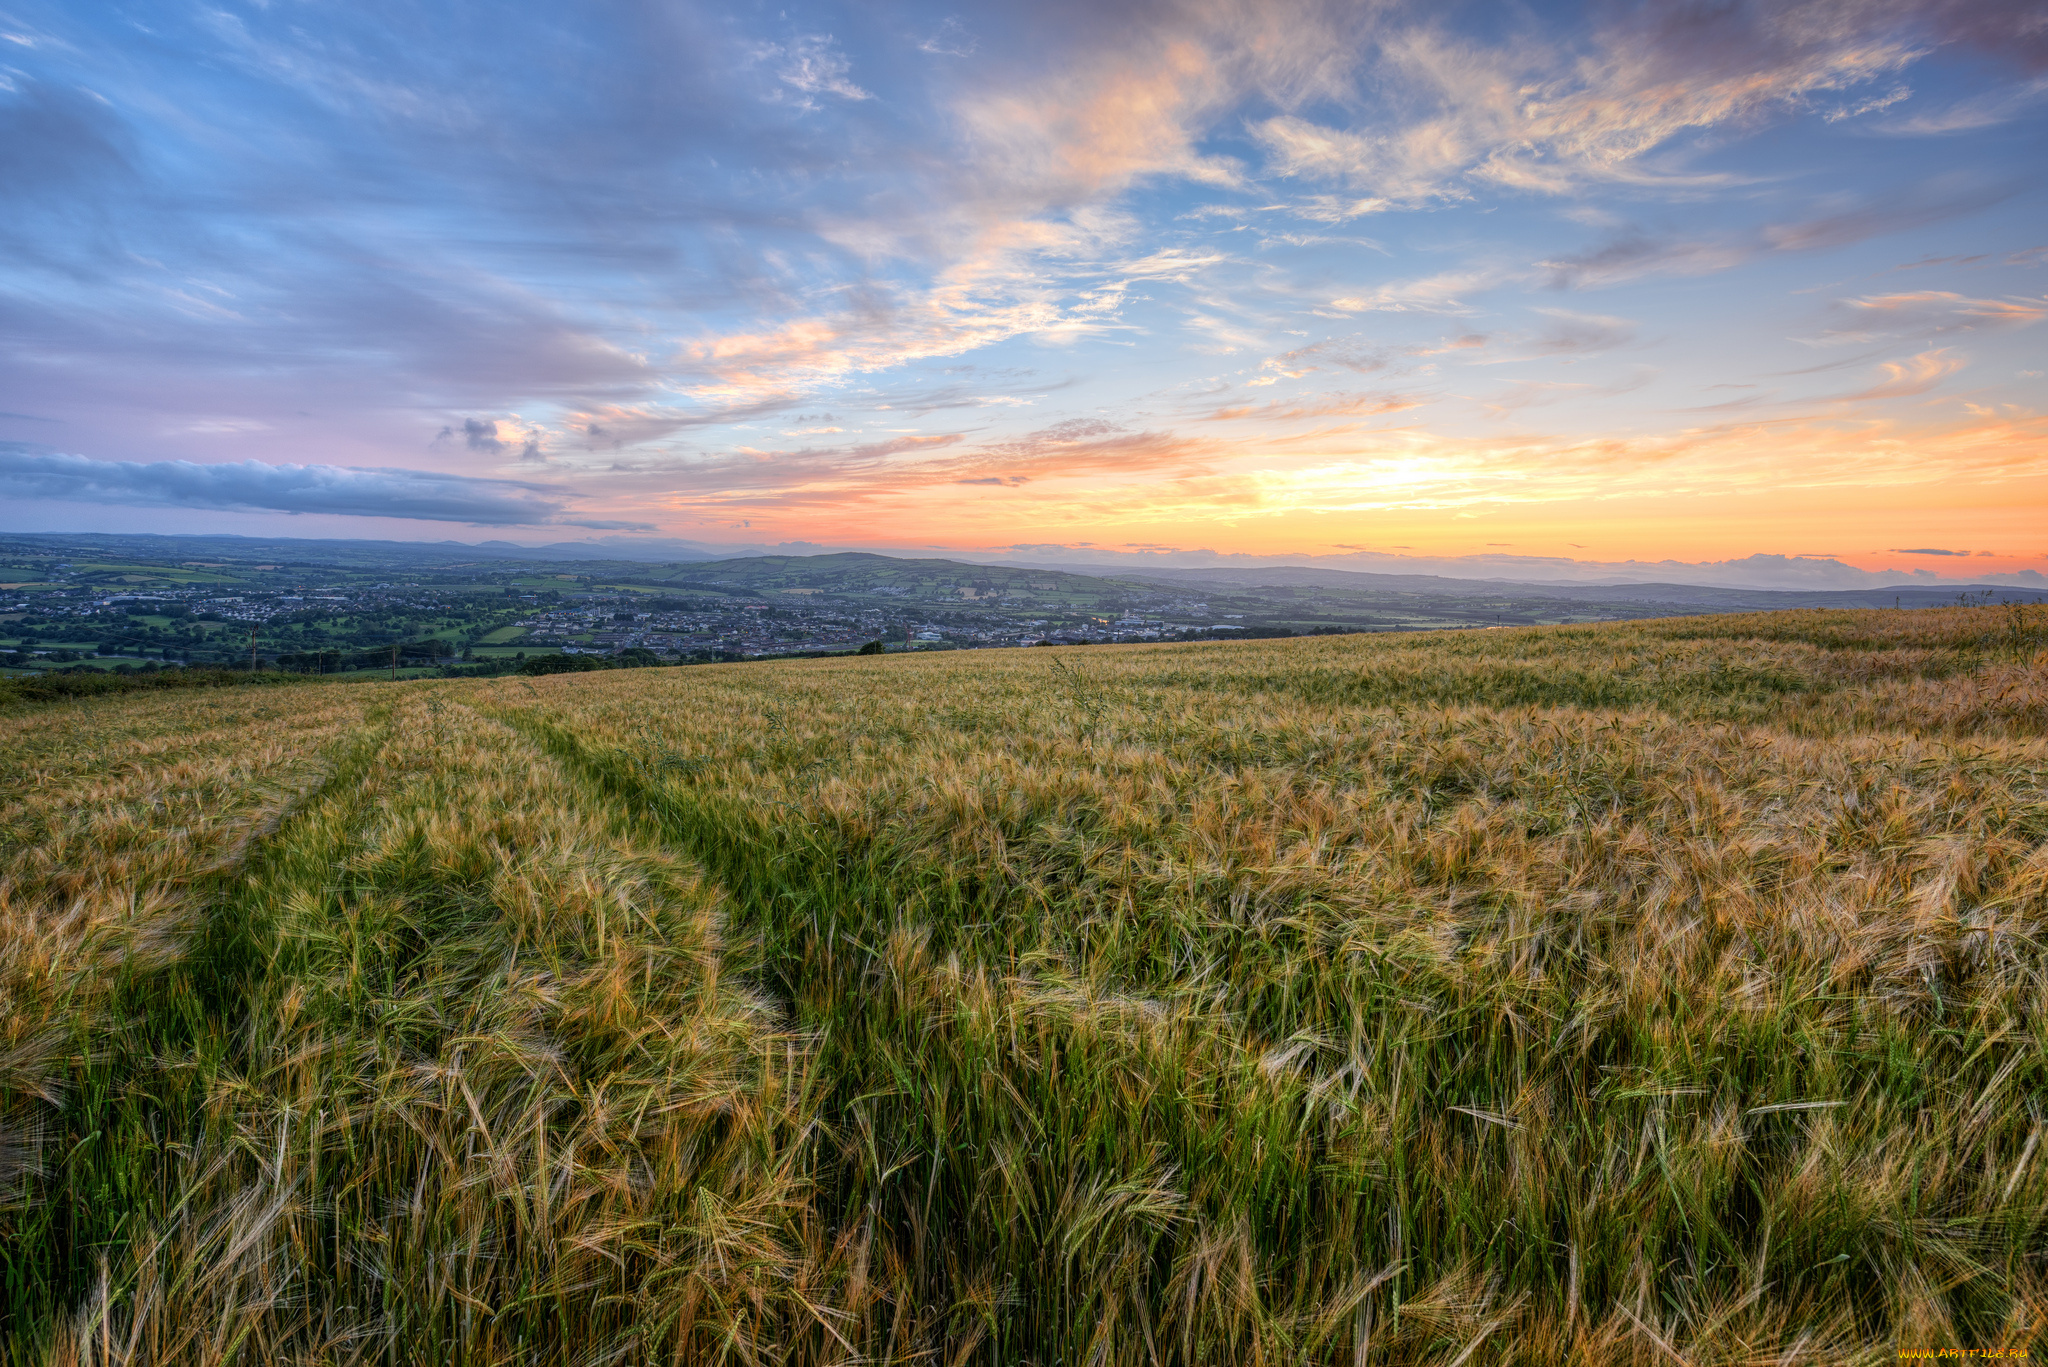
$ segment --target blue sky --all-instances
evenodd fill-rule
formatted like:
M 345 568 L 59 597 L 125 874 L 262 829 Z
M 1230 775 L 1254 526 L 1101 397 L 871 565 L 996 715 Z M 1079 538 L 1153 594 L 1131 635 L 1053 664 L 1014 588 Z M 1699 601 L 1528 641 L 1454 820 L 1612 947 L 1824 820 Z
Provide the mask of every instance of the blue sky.
M 11 530 L 175 530 L 539 542 L 608 536 L 1197 562 L 1232 556 L 1573 573 L 1667 562 L 1756 577 L 2035 576 L 2048 567 L 2048 426 L 2041 414 L 2048 291 L 2048 7 L 1991 3 L 1565 6 L 1231 3 L 1011 7 L 271 4 L 7 6 L 0 19 L 0 482 Z

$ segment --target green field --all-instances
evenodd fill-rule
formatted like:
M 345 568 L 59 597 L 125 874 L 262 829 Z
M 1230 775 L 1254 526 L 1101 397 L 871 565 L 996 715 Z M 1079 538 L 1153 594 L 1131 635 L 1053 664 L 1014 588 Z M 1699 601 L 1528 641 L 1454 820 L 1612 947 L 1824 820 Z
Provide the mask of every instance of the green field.
M 2048 1289 L 2048 610 L 1960 608 L 1696 618 L 1607 626 L 815 660 L 504 679 L 197 689 L 0 710 L 0 759 L 18 776 L 0 809 L 0 1359 L 8 1362 L 1893 1364 L 1904 1350 L 2025 1350 L 2042 1336 Z
M 91 576 L 115 576 L 136 582 L 161 582 L 173 584 L 233 584 L 247 581 L 247 574 L 225 573 L 210 569 L 197 569 L 157 564 L 95 563 L 77 563 L 72 567 L 75 573 Z

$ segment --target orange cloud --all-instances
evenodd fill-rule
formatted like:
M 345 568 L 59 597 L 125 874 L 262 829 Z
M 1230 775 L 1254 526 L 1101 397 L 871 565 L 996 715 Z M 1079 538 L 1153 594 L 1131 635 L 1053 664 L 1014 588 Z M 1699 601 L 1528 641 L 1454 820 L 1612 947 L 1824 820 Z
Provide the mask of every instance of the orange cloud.
M 1921 353 L 1905 361 L 1882 363 L 1879 368 L 1886 378 L 1878 384 L 1857 393 L 1842 396 L 1842 401 L 1865 401 L 1914 396 L 1931 390 L 1948 376 L 1965 368 L 1967 361 L 1941 349 Z
M 2048 316 L 2048 300 L 2026 298 L 1998 300 L 1975 298 L 1952 292 L 1929 290 L 1858 298 L 1844 301 L 1850 307 L 1865 313 L 1883 316 L 1901 326 L 1920 330 L 1947 331 L 1959 328 L 2013 328 L 2029 326 Z

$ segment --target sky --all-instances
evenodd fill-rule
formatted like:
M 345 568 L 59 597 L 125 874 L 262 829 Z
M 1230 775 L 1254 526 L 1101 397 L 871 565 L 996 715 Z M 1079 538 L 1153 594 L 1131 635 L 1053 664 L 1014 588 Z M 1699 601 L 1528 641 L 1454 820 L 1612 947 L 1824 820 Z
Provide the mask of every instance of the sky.
M 2048 2 L 1879 0 L 1553 5 L 1222 0 L 946 5 L 383 3 L 0 3 L 0 529 L 874 549 L 1059 563 L 1299 563 L 1557 579 L 1609 575 L 1812 585 L 1932 580 L 2048 585 Z

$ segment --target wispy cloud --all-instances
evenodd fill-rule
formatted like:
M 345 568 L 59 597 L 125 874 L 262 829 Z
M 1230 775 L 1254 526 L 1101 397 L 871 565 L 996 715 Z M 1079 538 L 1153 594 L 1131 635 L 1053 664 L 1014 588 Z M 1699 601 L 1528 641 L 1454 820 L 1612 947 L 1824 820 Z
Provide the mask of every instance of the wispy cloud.
M 1499 394 L 1485 401 L 1485 407 L 1496 415 L 1511 413 L 1522 409 L 1549 405 L 1576 397 L 1612 397 L 1643 388 L 1654 378 L 1656 372 L 1642 366 L 1624 377 L 1607 384 L 1573 381 L 1524 380 L 1511 385 Z
M 1353 395 L 1333 395 L 1306 401 L 1276 401 L 1258 405 L 1244 405 L 1218 408 L 1203 415 L 1202 420 L 1211 422 L 1248 420 L 1287 421 L 1346 416 L 1374 416 L 1404 411 L 1418 407 L 1428 401 L 1424 398 L 1399 394 L 1357 394 Z
M 2048 96 L 2048 78 L 2040 78 L 2011 89 L 1996 89 L 1954 102 L 1942 108 L 1884 122 L 1880 127 L 1887 133 L 1918 136 L 1937 136 L 1968 132 L 2003 124 L 2021 116 Z
M 1627 319 L 1608 315 L 1588 314 L 1551 307 L 1536 310 L 1554 321 L 1522 345 L 1537 355 L 1583 355 L 1606 351 L 1627 345 L 1637 340 L 1639 331 L 1637 324 Z
M 2048 297 L 1996 299 L 1975 298 L 1954 292 L 1930 290 L 1858 297 L 1841 301 L 1841 307 L 1852 321 L 1850 329 L 1863 334 L 1878 331 L 1926 336 L 1954 332 L 2010 330 L 2030 326 L 2048 317 Z
M 563 416 L 560 424 L 574 437 L 580 437 L 585 450 L 620 449 L 658 440 L 677 432 L 738 424 L 783 413 L 804 406 L 804 396 L 799 393 L 772 393 L 740 402 L 688 408 L 661 405 L 603 405 L 577 409 Z
M 1508 282 L 1514 275 L 1510 272 L 1482 267 L 1449 271 L 1418 279 L 1386 284 L 1366 294 L 1340 296 L 1330 301 L 1330 307 L 1347 313 L 1370 312 L 1420 312 L 1459 315 L 1477 312 L 1470 297 Z
M 643 522 L 583 519 L 564 512 L 570 496 L 553 486 L 499 479 L 485 479 L 414 470 L 345 468 L 328 465 L 269 464 L 253 461 L 209 465 L 186 461 L 128 462 L 100 460 L 17 443 L 0 443 L 0 488 L 11 497 L 111 504 L 360 516 L 503 526 L 564 525 L 603 529 L 653 529 Z
M 1901 189 L 1881 200 L 1873 200 L 1801 220 L 1766 226 L 1760 234 L 1765 244 L 1778 250 L 1807 251 L 1841 247 L 1884 234 L 1932 225 L 1979 212 L 2012 196 L 2021 187 L 2011 180 L 1987 181 L 1977 175 L 1953 174 Z
M 770 67 L 780 84 L 804 97 L 828 94 L 847 100 L 868 100 L 875 97 L 848 79 L 852 65 L 830 35 L 802 35 L 784 44 L 767 44 L 756 49 L 755 56 Z
M 1859 402 L 1915 396 L 1931 391 L 1943 380 L 1965 368 L 1968 361 L 1944 348 L 1921 353 L 1905 360 L 1880 364 L 1879 369 L 1884 377 L 1879 383 L 1861 391 L 1841 396 L 1841 402 Z
M 2020 187 L 2010 180 L 1986 181 L 1982 176 L 1949 174 L 1899 188 L 1884 199 L 1841 203 L 1804 217 L 1720 235 L 1654 234 L 1633 227 L 1621 228 L 1598 246 L 1536 262 L 1550 288 L 1567 290 L 1609 288 L 1644 279 L 1683 277 L 1726 271 L 1773 252 L 1819 252 L 1848 246 L 1872 238 L 1924 228 L 1981 212 L 2010 198 Z
M 1897 72 L 1924 50 L 1899 26 L 1901 15 L 1870 14 L 1863 24 L 1841 23 L 1841 13 L 1813 2 L 1769 10 L 1733 6 L 1710 11 L 1647 7 L 1596 32 L 1591 43 L 1576 52 L 1535 39 L 1488 47 L 1426 26 L 1397 30 L 1381 37 L 1387 78 L 1429 112 L 1390 127 L 1363 131 L 1326 126 L 1292 114 L 1275 115 L 1253 127 L 1278 176 L 1343 184 L 1363 194 L 1349 213 L 1463 200 L 1487 184 L 1546 194 L 1568 194 L 1601 183 L 1700 189 L 1728 182 L 1727 172 L 1688 171 L 1659 155 L 1679 135 L 1740 123 Z
M 1669 237 L 1661 238 L 1631 230 L 1589 250 L 1537 262 L 1538 267 L 1548 273 L 1546 283 L 1554 289 L 1582 289 L 1612 286 L 1648 277 L 1698 275 L 1726 270 L 1750 258 L 1755 251 L 1741 243 Z
M 966 57 L 974 55 L 979 46 L 978 41 L 957 16 L 946 16 L 934 29 L 914 41 L 917 50 L 930 55 L 952 57 Z

